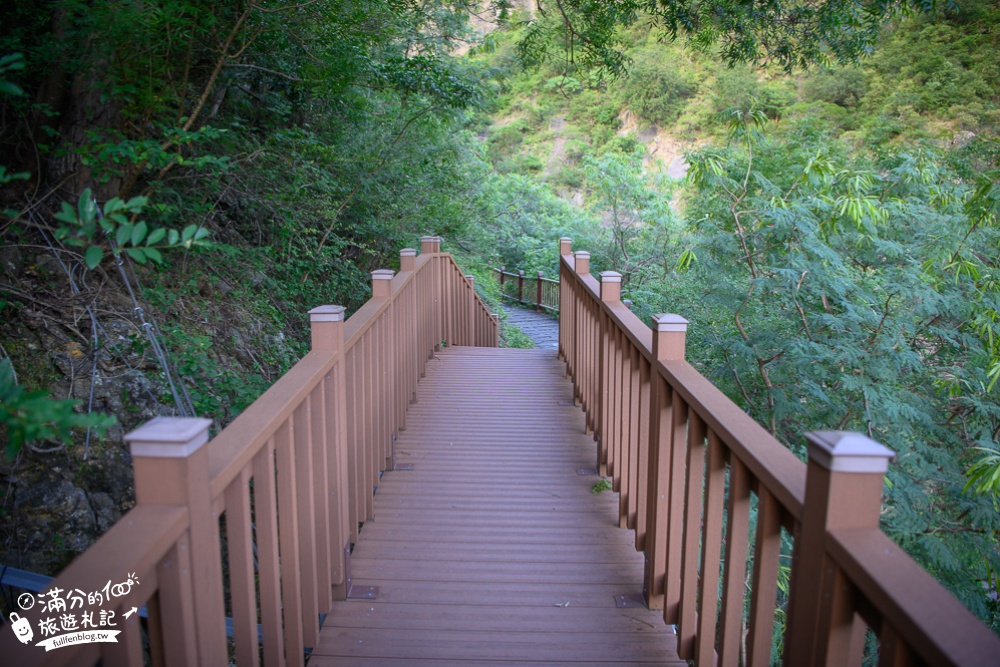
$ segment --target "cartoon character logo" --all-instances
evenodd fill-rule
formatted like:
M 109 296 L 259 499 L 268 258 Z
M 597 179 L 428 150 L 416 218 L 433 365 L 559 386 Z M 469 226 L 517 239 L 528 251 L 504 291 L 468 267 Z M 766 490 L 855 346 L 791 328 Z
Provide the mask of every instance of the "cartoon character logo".
M 16 613 L 9 613 L 9 618 L 12 624 L 12 628 L 18 640 L 27 645 L 33 639 L 33 632 L 29 620 L 20 616 Z

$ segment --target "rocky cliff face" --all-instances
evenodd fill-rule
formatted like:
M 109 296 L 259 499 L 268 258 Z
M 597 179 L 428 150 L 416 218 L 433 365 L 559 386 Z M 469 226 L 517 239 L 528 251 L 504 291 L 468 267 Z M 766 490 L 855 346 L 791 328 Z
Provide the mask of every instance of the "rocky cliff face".
M 75 266 L 71 257 L 25 246 L 0 248 L 0 354 L 11 359 L 19 383 L 31 390 L 46 388 L 53 398 L 80 400 L 80 409 L 113 415 L 117 422 L 100 437 L 76 432 L 72 443 L 34 442 L 24 446 L 14 459 L 0 454 L 0 479 L 3 483 L 0 510 L 0 564 L 53 576 L 119 519 L 135 503 L 131 459 L 123 435 L 156 415 L 179 414 L 162 367 L 144 332 L 127 289 L 116 272 L 73 270 L 74 291 L 65 267 Z M 261 378 L 258 384 L 244 388 L 240 402 L 252 400 L 248 392 L 267 385 L 260 376 L 275 378 L 297 356 L 305 330 L 289 338 L 271 321 L 252 316 L 239 302 L 231 284 L 243 279 L 213 280 L 136 267 L 147 285 L 176 284 L 182 277 L 193 286 L 184 301 L 154 309 L 139 292 L 137 296 L 147 319 L 190 335 L 175 334 L 166 342 L 176 380 L 191 388 L 202 415 L 215 418 L 217 427 L 232 419 L 239 408 L 225 390 L 213 391 L 213 385 L 232 385 L 251 375 Z M 270 364 L 251 350 L 266 345 Z M 205 414 L 206 405 L 218 406 L 217 414 Z M 216 286 L 222 282 L 229 288 L 224 292 Z

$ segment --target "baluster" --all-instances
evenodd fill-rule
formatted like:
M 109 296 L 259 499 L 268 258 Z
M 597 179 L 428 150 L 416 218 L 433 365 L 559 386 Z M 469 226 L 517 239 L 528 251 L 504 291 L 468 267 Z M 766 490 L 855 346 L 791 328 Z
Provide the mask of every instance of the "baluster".
M 543 295 L 542 297 L 543 281 L 543 277 L 544 275 L 542 271 L 538 271 L 537 280 L 536 312 L 542 313 Z
M 639 444 L 640 437 L 639 428 L 639 420 L 641 399 L 640 394 L 640 356 L 638 348 L 629 340 L 627 348 L 630 356 L 628 419 L 629 420 L 628 457 L 627 473 L 628 477 L 627 528 L 633 529 L 637 528 L 638 504 Z
M 263 634 L 264 663 L 269 666 L 283 664 L 285 640 L 282 630 L 282 612 L 280 563 L 278 550 L 277 499 L 275 480 L 275 447 L 273 439 L 267 442 L 254 458 L 253 463 L 255 524 L 257 540 L 258 573 L 260 594 L 260 615 Z
M 684 486 L 682 537 L 681 570 L 681 590 L 678 619 L 678 655 L 683 659 L 694 658 L 694 643 L 696 632 L 696 610 L 700 532 L 702 513 L 702 479 L 704 472 L 706 427 L 701 417 L 692 412 L 688 426 L 686 475 L 682 475 Z
M 294 410 L 292 418 L 292 435 L 294 464 L 293 491 L 297 496 L 298 524 L 303 630 L 303 638 L 306 646 L 315 647 L 318 643 L 318 623 L 319 611 L 316 588 L 317 576 L 314 496 L 313 492 L 312 473 L 314 464 L 313 443 L 310 431 L 310 422 L 311 418 L 309 401 L 305 401 Z
M 704 517 L 702 522 L 700 586 L 698 592 L 698 624 L 695 654 L 696 664 L 710 667 L 714 664 L 718 598 L 718 588 L 723 519 L 723 503 L 725 492 L 725 455 L 722 444 L 714 432 L 709 431 L 707 461 L 705 473 L 704 496 Z
M 750 500 L 749 474 L 746 467 L 733 452 L 729 450 L 730 478 L 728 494 L 723 595 L 719 634 L 719 665 L 738 665 L 741 648 L 747 549 Z
M 649 494 L 650 455 L 651 445 L 650 417 L 651 405 L 651 364 L 640 354 L 639 359 L 640 369 L 639 373 L 638 416 L 638 459 L 636 493 L 637 505 L 635 525 L 636 539 L 635 546 L 637 551 L 645 551 Z
M 225 491 L 227 544 L 235 652 L 238 665 L 259 665 L 257 621 L 257 609 L 254 564 L 254 548 L 251 527 L 250 492 L 250 472 L 244 468 Z
M 777 582 L 781 544 L 781 507 L 777 500 L 762 484 L 757 484 L 758 496 L 757 526 L 751 588 L 749 631 L 747 642 L 748 667 L 768 667 L 771 663 L 771 651 L 777 592 Z
M 477 346 L 481 343 L 478 338 L 478 304 L 475 291 L 475 276 L 468 274 L 464 276 L 469 284 L 468 295 L 469 293 L 469 304 L 467 308 L 468 316 L 468 322 L 466 326 L 468 333 L 467 345 L 473 346 Z

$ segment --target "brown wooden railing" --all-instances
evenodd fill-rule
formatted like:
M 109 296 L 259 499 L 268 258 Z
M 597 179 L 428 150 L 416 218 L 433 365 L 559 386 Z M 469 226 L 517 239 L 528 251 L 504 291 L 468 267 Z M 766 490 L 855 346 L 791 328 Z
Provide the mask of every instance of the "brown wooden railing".
M 394 434 L 405 427 L 406 411 L 428 360 L 441 345 L 497 346 L 498 325 L 449 254 L 442 254 L 438 237 L 423 237 L 420 256 L 410 249 L 401 251 L 400 272 L 374 271 L 372 298 L 345 322 L 341 306 L 322 306 L 311 311 L 312 350 L 220 434 L 208 440 L 208 419 L 157 418 L 128 435 L 134 460 L 136 506 L 55 579 L 49 590 L 82 591 L 85 602 L 73 614 L 82 614 L 89 593 L 113 589 L 124 593 L 88 610 L 93 614 L 114 612 L 108 630 L 121 631 L 116 643 L 91 643 L 49 651 L 16 642 L 11 631 L 0 636 L 4 665 L 83 665 L 102 660 L 104 665 L 143 665 L 146 651 L 137 614 L 124 615 L 134 607 L 147 606 L 148 658 L 153 665 L 229 665 L 226 620 L 230 616 L 237 664 L 303 665 L 307 647 L 317 646 L 320 615 L 330 610 L 334 596 L 366 595 L 352 589 L 349 572 L 350 550 L 361 524 L 373 516 L 373 492 L 381 471 L 392 467 Z M 42 613 L 39 606 L 22 614 L 38 629 Z M 125 588 L 109 588 L 129 577 L 139 583 Z
M 559 281 L 545 278 L 542 271 L 537 272 L 537 276 L 527 276 L 522 269 L 515 273 L 507 272 L 504 266 L 494 270 L 498 275 L 500 291 L 503 298 L 523 304 L 535 307 L 537 312 L 547 311 L 555 313 L 559 313 Z
M 858 433 L 810 432 L 808 464 L 800 461 L 684 360 L 687 321 L 676 315 L 655 316 L 651 330 L 620 301 L 621 275 L 610 271 L 592 277 L 588 252 L 572 252 L 570 239 L 560 239 L 560 351 L 597 443 L 597 464 L 620 494 L 620 524 L 635 530 L 635 547 L 647 553 L 646 600 L 651 607 L 664 609 L 664 622 L 677 625 L 679 655 L 699 665 L 745 665 L 763 667 L 771 663 L 783 531 L 793 542 L 783 662 L 790 667 L 860 665 L 867 626 L 877 634 L 879 665 L 986 665 L 1000 662 L 1000 640 L 879 529 L 883 480 L 892 452 Z M 750 510 L 756 498 L 756 533 L 750 534 Z

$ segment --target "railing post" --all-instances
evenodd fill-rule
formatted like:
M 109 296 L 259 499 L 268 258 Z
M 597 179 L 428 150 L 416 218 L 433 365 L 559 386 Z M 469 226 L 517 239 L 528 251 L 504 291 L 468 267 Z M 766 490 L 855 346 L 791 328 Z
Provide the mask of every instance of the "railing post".
M 501 299 L 503 295 L 503 288 L 505 280 L 505 266 L 501 266 L 500 269 L 499 282 Z
M 671 477 L 671 462 L 673 423 L 673 409 L 671 391 L 658 368 L 658 362 L 684 359 L 686 332 L 689 321 L 676 314 L 659 314 L 652 317 L 652 354 L 654 362 L 651 368 L 649 459 L 647 492 L 646 563 L 644 578 L 644 595 L 649 609 L 663 609 L 666 568 L 668 528 L 670 508 L 669 497 Z
M 325 501 L 330 521 L 328 547 L 331 569 L 331 583 L 341 598 L 346 568 L 345 557 L 345 547 L 350 540 L 347 445 L 346 392 L 345 366 L 341 362 L 327 375 L 324 397 L 326 431 L 326 442 L 321 443 L 323 451 L 317 450 L 315 454 L 326 457 L 326 479 L 330 490 L 321 489 L 319 493 Z M 309 311 L 311 326 L 311 349 L 337 354 L 343 350 L 344 338 L 343 328 L 346 308 L 338 305 L 323 305 Z
M 538 271 L 537 280 L 536 312 L 542 312 L 542 297 L 543 277 L 544 275 L 542 271 Z
M 433 348 L 435 352 L 440 350 L 440 345 L 445 335 L 444 298 L 443 291 L 443 279 L 436 265 L 431 273 L 430 304 L 436 314 L 432 327 L 431 335 L 434 341 Z M 440 238 L 435 236 L 423 236 L 420 240 L 420 254 L 435 254 L 440 252 Z
M 166 664 L 225 664 L 227 660 L 226 634 L 219 533 L 219 518 L 213 508 L 210 486 L 207 444 L 211 420 L 199 418 L 156 417 L 125 436 L 131 447 L 137 504 L 185 506 L 189 512 L 189 527 L 172 552 L 176 560 L 168 556 L 158 567 L 158 580 L 180 586 L 180 590 L 167 590 L 173 586 L 162 586 L 161 593 L 172 598 L 161 602 L 161 611 L 166 622 L 164 647 Z
M 808 453 L 805 499 L 800 534 L 795 536 L 789 603 L 785 665 L 828 665 L 859 664 L 864 644 L 864 624 L 857 620 L 851 600 L 851 587 L 825 552 L 825 544 L 829 530 L 848 528 L 878 529 L 884 478 L 893 451 L 858 433 L 833 431 L 807 433 Z
M 434 236 L 423 236 L 421 239 L 421 248 L 420 250 L 421 254 L 438 253 L 440 252 L 440 248 L 441 238 Z
M 629 299 L 626 299 L 622 301 L 623 305 L 629 310 L 632 311 L 633 301 Z
M 311 327 L 311 349 L 315 350 L 332 351 L 340 350 L 343 344 L 343 323 L 346 309 L 342 306 L 336 305 L 323 305 L 309 311 Z
M 559 251 L 561 256 L 568 255 L 572 254 L 572 239 L 568 237 L 561 237 L 559 240 Z
M 600 274 L 600 297 L 602 302 L 616 302 L 620 301 L 622 275 L 618 272 L 612 271 L 605 271 Z
M 372 298 L 388 298 L 391 294 L 391 282 L 394 276 L 394 271 L 386 269 L 371 271 L 372 287 Z
M 559 322 L 559 357 L 567 363 L 567 376 L 569 372 L 569 364 L 573 363 L 568 358 L 568 350 L 569 346 L 571 313 L 575 305 L 571 297 L 571 285 L 563 276 L 564 271 L 562 257 L 572 254 L 572 240 L 568 237 L 560 237 L 559 242 L 559 251 L 560 255 L 559 264 L 559 299 L 560 307 L 558 316 Z
M 574 251 L 575 267 L 576 273 L 580 275 L 588 275 L 590 272 L 590 253 L 587 251 Z
M 519 269 L 518 274 L 518 302 L 523 304 L 523 293 L 524 271 Z
M 597 384 L 596 393 L 598 404 L 593 425 L 595 433 L 599 435 L 596 467 L 601 475 L 608 473 L 609 449 L 616 442 L 608 426 L 611 416 L 612 406 L 616 398 L 611 392 L 619 389 L 609 376 L 610 370 L 613 366 L 610 361 L 611 347 L 611 333 L 605 314 L 598 308 L 597 317 L 597 328 L 595 333 L 597 345 L 594 378 Z M 600 273 L 600 298 L 602 302 L 609 303 L 617 302 L 620 296 L 621 274 L 612 270 Z M 581 258 L 589 274 L 589 253 L 576 252 L 576 270 L 581 271 Z M 586 363 L 585 359 L 580 363 Z
M 412 248 L 405 248 L 400 251 L 400 272 L 415 271 L 416 250 Z
M 493 342 L 493 347 L 499 348 L 500 344 L 499 338 L 500 326 L 500 318 L 499 313 L 490 313 L 491 318 L 493 322 L 493 334 L 492 338 Z

